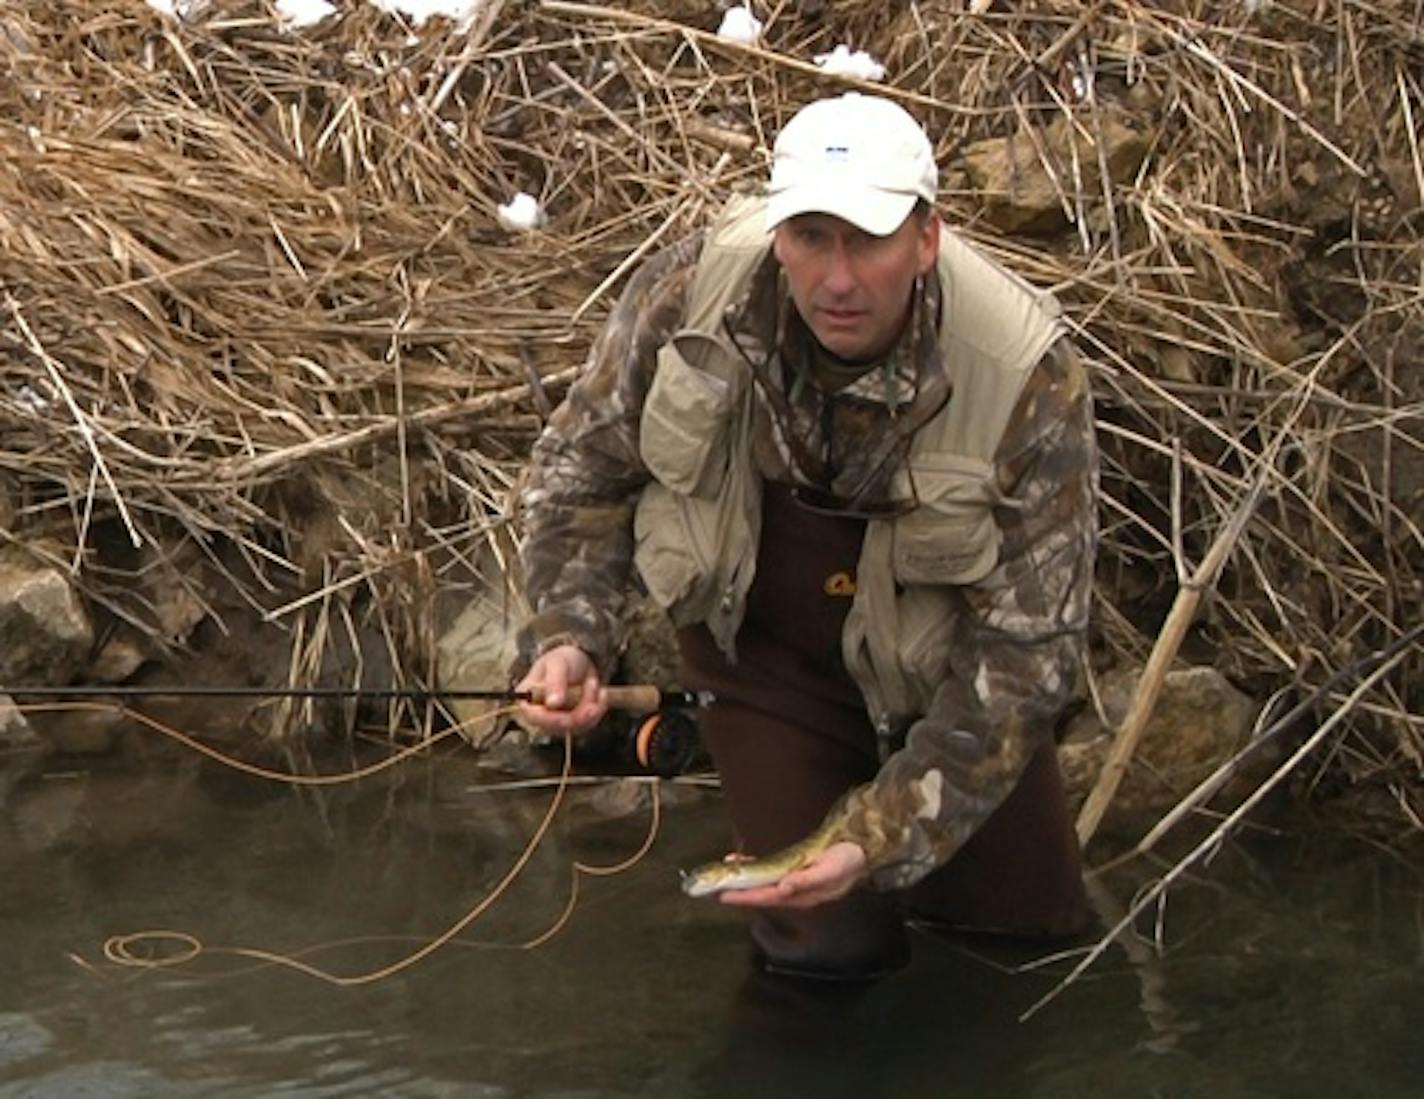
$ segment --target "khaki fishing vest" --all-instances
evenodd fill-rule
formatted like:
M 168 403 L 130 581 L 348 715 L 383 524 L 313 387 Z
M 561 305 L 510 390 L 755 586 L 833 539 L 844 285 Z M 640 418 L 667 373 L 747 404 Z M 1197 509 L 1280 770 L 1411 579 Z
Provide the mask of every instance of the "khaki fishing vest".
M 982 580 L 995 569 L 1001 537 L 993 509 L 1016 507 L 997 487 L 993 459 L 1027 375 L 1062 330 L 1055 301 L 985 258 L 942 224 L 938 274 L 944 296 L 938 346 L 953 387 L 946 405 L 915 434 L 896 494 L 909 494 L 908 476 L 921 506 L 899 518 L 869 520 L 857 569 L 857 589 L 841 636 L 845 665 L 857 683 L 878 730 L 886 739 L 925 712 L 948 667 L 959 611 L 953 588 Z M 763 198 L 734 198 L 710 231 L 693 278 L 685 324 L 661 349 L 640 425 L 640 450 L 653 478 L 642 493 L 635 514 L 635 566 L 648 591 L 679 626 L 704 621 L 727 658 L 735 660 L 735 642 L 754 573 L 760 529 L 761 481 L 751 455 L 750 434 L 757 395 L 750 369 L 731 345 L 721 323 L 728 308 L 742 300 L 770 245 Z

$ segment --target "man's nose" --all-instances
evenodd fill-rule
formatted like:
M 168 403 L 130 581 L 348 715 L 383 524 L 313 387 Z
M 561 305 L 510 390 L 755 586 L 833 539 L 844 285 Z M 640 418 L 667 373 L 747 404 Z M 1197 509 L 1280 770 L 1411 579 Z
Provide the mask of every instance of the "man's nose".
M 827 292 L 837 295 L 847 294 L 854 290 L 857 283 L 851 257 L 844 244 L 837 242 L 830 252 L 822 285 Z

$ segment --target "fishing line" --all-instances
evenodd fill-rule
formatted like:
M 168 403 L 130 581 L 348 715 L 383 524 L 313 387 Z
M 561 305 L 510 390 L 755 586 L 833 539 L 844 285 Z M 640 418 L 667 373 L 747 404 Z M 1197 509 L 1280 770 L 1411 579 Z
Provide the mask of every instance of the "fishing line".
M 565 787 L 560 785 L 534 834 L 516 861 L 490 893 L 445 931 L 402 959 L 366 973 L 342 976 L 302 961 L 299 957 L 254 948 L 238 947 L 207 947 L 194 935 L 161 930 L 145 931 L 109 937 L 102 946 L 106 960 L 116 965 L 148 969 L 186 963 L 204 953 L 240 957 L 290 969 L 338 986 L 349 987 L 373 983 L 410 967 L 447 943 L 483 913 L 496 901 L 523 870 L 547 832 L 563 799 Z M 183 949 L 180 953 L 155 959 L 135 952 L 135 946 L 152 947 L 176 941 Z M 564 773 L 570 773 L 572 764 L 571 738 L 565 738 Z
M 520 945 L 520 949 L 532 949 L 542 945 L 559 933 L 572 915 L 578 899 L 580 878 L 584 875 L 599 877 L 613 876 L 630 869 L 640 861 L 652 847 L 660 830 L 661 811 L 660 796 L 661 779 L 655 778 L 649 782 L 650 790 L 650 819 L 648 832 L 641 846 L 630 856 L 618 863 L 605 866 L 592 865 L 576 860 L 572 863 L 570 893 L 563 912 L 551 927 L 542 934 Z
M 169 929 L 156 929 L 112 936 L 103 942 L 102 953 L 107 962 L 126 969 L 153 970 L 188 964 L 203 954 L 246 958 L 262 965 L 278 965 L 342 987 L 373 983 L 412 966 L 450 942 L 494 904 L 517 879 L 548 832 L 572 781 L 572 736 L 565 736 L 563 763 L 550 804 L 524 851 L 489 894 L 446 930 L 404 958 L 370 972 L 345 977 L 301 960 L 301 956 L 342 944 L 319 944 L 297 954 L 282 954 L 257 948 L 235 947 L 209 947 L 191 933 Z M 118 712 L 204 756 L 230 768 L 260 779 L 305 787 L 333 786 L 370 777 L 429 749 L 473 723 L 498 718 L 514 712 L 518 706 L 501 707 L 438 732 L 375 763 L 339 774 L 305 775 L 248 763 L 222 752 L 148 714 L 122 703 L 70 701 L 16 705 L 19 712 Z M 548 930 L 511 948 L 531 950 L 550 941 L 565 927 L 577 906 L 581 876 L 612 876 L 632 868 L 650 851 L 659 833 L 661 821 L 660 791 L 656 781 L 652 782 L 649 829 L 641 845 L 632 855 L 616 864 L 601 866 L 574 860 L 570 870 L 570 895 L 562 911 Z M 95 972 L 94 967 L 76 953 L 68 955 L 76 964 Z
M 279 966 L 343 988 L 372 984 L 409 968 L 448 944 L 498 901 L 523 871 L 546 836 L 567 793 L 572 772 L 572 737 L 564 737 L 563 765 L 554 793 L 539 825 L 514 863 L 490 892 L 447 929 L 401 959 L 371 971 L 349 975 L 338 974 L 302 960 L 302 956 L 343 944 L 339 943 L 319 944 L 294 955 L 253 948 L 229 946 L 211 947 L 189 932 L 159 929 L 110 936 L 102 945 L 103 956 L 111 965 L 132 970 L 156 970 L 187 964 L 204 955 L 244 958 L 264 966 Z M 652 782 L 649 830 L 638 850 L 616 864 L 600 866 L 576 860 L 572 865 L 570 897 L 552 926 L 541 934 L 509 948 L 534 949 L 548 942 L 567 924 L 577 904 L 580 876 L 611 876 L 633 867 L 652 847 L 660 830 L 661 815 L 659 787 Z M 93 971 L 94 967 L 77 955 L 70 956 L 78 964 Z M 272 772 L 285 782 L 288 776 Z M 177 734 L 186 743 L 192 738 Z M 338 776 L 307 776 L 328 779 Z
M 181 744 L 225 766 L 252 776 L 289 785 L 316 787 L 337 785 L 370 777 L 420 753 L 459 732 L 471 724 L 513 712 L 515 707 L 506 707 L 449 727 L 372 764 L 353 770 L 332 774 L 305 775 L 251 764 L 219 751 L 147 714 L 123 703 L 73 701 L 65 702 L 16 704 L 15 709 L 21 713 L 40 712 L 118 712 Z

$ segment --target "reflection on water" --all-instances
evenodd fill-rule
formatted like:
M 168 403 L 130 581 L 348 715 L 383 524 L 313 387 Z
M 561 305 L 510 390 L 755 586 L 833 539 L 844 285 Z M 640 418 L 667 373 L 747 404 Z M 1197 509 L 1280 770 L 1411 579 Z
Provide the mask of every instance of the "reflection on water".
M 606 1096 L 1401 1096 L 1418 1094 L 1424 963 L 1420 880 L 1414 869 L 1363 848 L 1274 839 L 1171 894 L 1163 914 L 1166 951 L 1113 948 L 1093 970 L 1024 1023 L 1017 1018 L 1065 975 L 1072 960 L 1034 966 L 1040 952 L 1010 944 L 918 938 L 913 969 L 863 992 L 812 993 L 750 974 L 739 915 L 680 896 L 674 872 L 726 847 L 726 831 L 715 790 L 667 787 L 662 831 L 651 853 L 631 872 L 583 880 L 573 919 L 546 945 L 517 949 L 556 923 L 569 894 L 571 862 L 615 863 L 640 845 L 649 820 L 632 787 L 577 786 L 552 831 L 508 893 L 454 943 L 413 967 L 373 984 L 345 988 L 220 952 L 221 946 L 277 950 L 344 976 L 374 971 L 406 955 L 457 921 L 510 869 L 544 813 L 549 789 L 482 790 L 495 777 L 464 755 L 406 765 L 396 775 L 314 795 L 236 776 L 195 760 L 23 776 L 6 788 L 0 824 L 0 1097 Z M 107 937 L 149 928 L 190 932 L 212 949 L 186 965 L 143 971 L 116 970 L 101 959 Z M 1125 905 L 1136 882 L 1109 880 L 1103 905 Z

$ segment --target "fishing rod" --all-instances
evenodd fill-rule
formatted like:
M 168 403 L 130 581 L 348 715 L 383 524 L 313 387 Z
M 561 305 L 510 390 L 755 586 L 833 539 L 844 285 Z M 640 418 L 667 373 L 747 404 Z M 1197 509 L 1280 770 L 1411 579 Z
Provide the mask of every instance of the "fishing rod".
M 152 686 L 83 684 L 79 685 L 0 685 L 0 694 L 12 697 L 71 699 L 186 698 L 235 698 L 317 700 L 368 699 L 372 700 L 449 701 L 480 700 L 544 704 L 546 690 L 540 685 L 526 690 L 504 689 L 446 689 L 339 687 L 330 686 L 290 687 L 196 685 L 156 685 Z M 692 709 L 706 707 L 712 700 L 708 691 L 667 690 L 650 684 L 609 685 L 603 688 L 609 709 L 648 713 L 669 709 Z M 571 684 L 565 691 L 565 705 L 577 705 L 582 688 Z
M 195 685 L 82 685 L 0 685 L 0 695 L 23 702 L 37 700 L 119 702 L 123 700 L 156 698 L 298 700 L 456 701 L 467 700 L 544 703 L 546 690 L 540 685 L 527 689 L 446 689 L 335 687 L 331 686 L 285 687 Z M 696 723 L 687 711 L 705 708 L 713 702 L 713 695 L 706 691 L 667 690 L 650 684 L 610 685 L 603 688 L 609 709 L 629 716 L 620 726 L 625 754 L 643 770 L 667 777 L 680 773 L 693 760 L 699 739 Z M 565 708 L 576 706 L 582 693 L 579 685 L 566 686 Z

